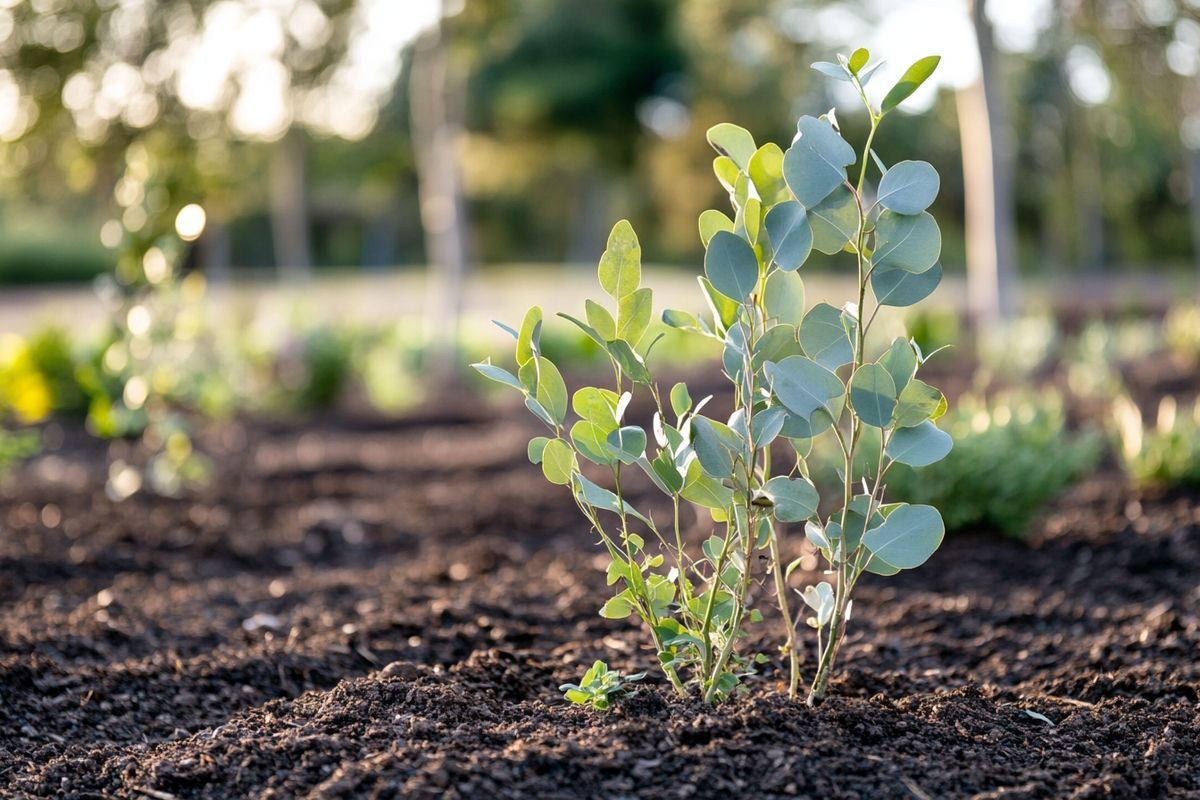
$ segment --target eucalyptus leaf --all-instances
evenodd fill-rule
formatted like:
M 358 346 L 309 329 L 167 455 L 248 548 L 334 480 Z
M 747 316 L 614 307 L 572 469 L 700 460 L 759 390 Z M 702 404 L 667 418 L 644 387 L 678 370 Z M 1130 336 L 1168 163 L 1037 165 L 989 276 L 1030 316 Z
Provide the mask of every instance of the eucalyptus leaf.
M 652 314 L 652 289 L 643 287 L 621 298 L 618 302 L 618 313 L 615 338 L 623 340 L 636 347 L 644 335 L 649 326 Z
M 538 379 L 536 395 L 537 401 L 550 415 L 555 422 L 560 425 L 564 422 L 568 406 L 568 392 L 562 377 L 555 365 L 548 358 L 541 357 L 537 360 L 538 366 Z
M 745 302 L 754 289 L 758 279 L 759 269 L 757 257 L 749 244 L 742 238 L 734 234 L 722 231 L 716 233 L 710 241 L 705 258 L 705 273 L 714 288 L 723 295 L 738 302 Z
M 895 429 L 886 447 L 886 454 L 895 461 L 915 467 L 927 466 L 944 458 L 952 449 L 953 441 L 950 435 L 939 429 L 930 421 L 925 421 L 916 426 Z M 885 557 L 891 564 L 899 565 Z
M 821 303 L 812 307 L 805 316 L 799 328 L 799 341 L 809 358 L 826 368 L 832 370 L 852 361 L 854 357 L 854 347 L 850 333 L 856 329 L 856 322 L 841 311 L 826 303 Z
M 772 391 L 784 406 L 803 419 L 807 419 L 819 408 L 835 416 L 842 410 L 837 403 L 845 394 L 845 388 L 841 381 L 833 372 L 804 356 L 790 356 L 777 363 L 768 364 L 765 369 Z
M 518 338 L 516 346 L 516 359 L 519 366 L 523 365 L 534 358 L 538 353 L 540 345 L 540 331 L 543 318 L 542 308 L 535 306 L 527 311 L 518 334 Z
M 607 437 L 607 444 L 615 451 L 622 462 L 626 464 L 632 464 L 645 454 L 647 441 L 645 431 L 637 426 L 623 426 L 611 432 Z
M 871 258 L 873 266 L 877 269 L 901 269 L 915 273 L 921 273 L 931 268 L 937 261 L 941 248 L 941 234 L 935 220 L 926 212 L 916 215 L 902 215 L 885 209 L 877 220 L 875 232 L 875 248 Z
M 885 208 L 904 215 L 916 215 L 926 210 L 936 198 L 940 187 L 940 179 L 938 173 L 928 162 L 907 160 L 897 163 L 885 173 L 879 184 L 877 202 Z
M 578 469 L 574 452 L 570 446 L 562 440 L 555 438 L 546 442 L 543 448 L 541 463 L 545 477 L 552 483 L 560 485 L 571 484 L 572 476 Z
M 808 222 L 806 210 L 798 201 L 787 201 L 774 207 L 766 216 L 765 225 L 774 253 L 774 261 L 782 270 L 791 271 L 798 269 L 807 259 L 813 247 L 813 232 Z
M 907 307 L 915 304 L 928 297 L 940 283 L 943 272 L 941 263 L 935 263 L 932 267 L 918 274 L 901 268 L 882 265 L 872 269 L 870 279 L 872 290 L 879 304 L 896 307 Z
M 482 362 L 469 365 L 474 369 L 486 377 L 492 380 L 514 388 L 521 392 L 525 392 L 525 387 L 518 379 L 505 369 L 496 366 L 490 363 L 490 359 Z
M 587 322 L 603 341 L 608 341 L 618 338 L 617 329 L 617 324 L 608 310 L 592 300 L 588 299 L 584 301 Z
M 862 421 L 875 427 L 884 428 L 890 424 L 897 401 L 896 384 L 886 369 L 878 364 L 868 363 L 861 366 L 855 371 L 850 382 L 850 400 L 855 412 Z
M 902 505 L 890 514 L 882 525 L 866 533 L 863 538 L 863 545 L 887 564 L 899 569 L 911 569 L 922 565 L 939 547 L 944 537 L 944 525 L 940 515 L 936 509 L 927 505 Z
M 808 220 L 813 233 L 813 245 L 816 250 L 828 255 L 836 254 L 856 238 L 860 219 L 858 206 L 851 191 L 846 186 L 839 186 L 831 194 L 818 204 L 808 208 Z
M 847 82 L 851 81 L 851 75 L 840 64 L 836 64 L 829 62 L 816 62 L 811 65 L 812 69 L 828 77 L 838 80 Z
M 728 156 L 741 170 L 747 170 L 751 159 L 757 149 L 753 137 L 745 128 L 729 123 L 721 123 L 710 128 L 707 132 L 707 140 L 720 155 Z
M 760 147 L 750 161 L 748 174 L 764 206 L 771 207 L 785 200 L 791 195 L 783 176 L 783 168 L 784 152 L 776 143 L 767 143 Z
M 606 249 L 601 258 L 598 270 L 600 285 L 608 294 L 618 300 L 639 288 L 641 277 L 641 248 L 637 237 L 630 223 L 626 220 L 621 220 L 614 227 L 609 236 Z
M 812 518 L 816 513 L 819 501 L 819 495 L 812 483 L 806 480 L 789 478 L 785 476 L 776 476 L 763 485 L 763 493 L 773 501 L 773 514 L 780 522 L 800 522 Z
M 796 198 L 807 208 L 817 205 L 847 179 L 846 167 L 855 163 L 856 155 L 853 149 L 828 122 L 809 116 L 802 116 L 798 123 L 799 136 L 784 154 L 784 177 Z
M 700 214 L 698 225 L 702 244 L 707 247 L 713 236 L 718 232 L 723 231 L 732 233 L 734 229 L 734 222 L 729 217 L 719 210 L 709 209 Z
M 763 294 L 763 301 L 767 317 L 781 323 L 798 323 L 802 318 L 804 313 L 805 293 L 803 281 L 798 273 L 778 270 L 770 272 L 765 282 Z
M 881 112 L 886 113 L 895 108 L 920 87 L 934 71 L 940 62 L 940 56 L 933 55 L 920 59 L 909 67 L 894 86 L 890 89 L 881 104 Z

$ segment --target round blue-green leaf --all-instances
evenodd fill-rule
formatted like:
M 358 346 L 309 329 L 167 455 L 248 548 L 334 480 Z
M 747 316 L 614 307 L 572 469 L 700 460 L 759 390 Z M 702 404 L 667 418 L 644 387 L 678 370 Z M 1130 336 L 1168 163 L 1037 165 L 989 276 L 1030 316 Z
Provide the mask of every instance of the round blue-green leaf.
M 607 444 L 616 451 L 622 462 L 628 464 L 634 463 L 645 453 L 647 438 L 644 430 L 637 426 L 624 426 L 608 434 Z
M 887 351 L 881 356 L 878 362 L 888 373 L 891 377 L 898 393 L 902 392 L 912 379 L 918 366 L 916 354 L 911 343 L 906 338 L 896 337 Z
M 813 232 L 808 222 L 806 210 L 798 201 L 787 201 L 776 206 L 767 213 L 765 224 L 774 252 L 774 261 L 781 269 L 791 271 L 798 269 L 805 261 L 811 252 L 813 243 Z
M 719 231 L 711 238 L 705 257 L 705 272 L 713 287 L 723 295 L 739 302 L 743 302 L 750 296 L 757 282 L 759 271 L 757 258 L 750 244 L 740 237 L 730 232 Z
M 809 481 L 801 479 L 791 479 L 785 476 L 778 476 L 769 480 L 763 487 L 763 491 L 774 503 L 773 513 L 780 522 L 800 522 L 811 518 L 816 514 L 819 498 L 817 490 Z
M 844 396 L 845 388 L 840 379 L 832 372 L 809 358 L 797 355 L 788 357 L 777 363 L 767 364 L 766 372 L 774 394 L 789 411 L 806 420 L 821 408 L 834 416 L 841 410 L 837 401 Z
M 481 374 L 490 379 L 516 389 L 521 392 L 525 392 L 525 387 L 518 379 L 505 369 L 496 366 L 487 361 L 469 365 Z
M 763 301 L 768 319 L 773 319 L 779 322 L 794 324 L 803 318 L 805 307 L 805 293 L 803 281 L 798 273 L 775 270 L 769 274 L 764 284 Z
M 887 564 L 899 569 L 912 569 L 920 566 L 938 549 L 944 537 L 944 525 L 938 510 L 929 505 L 903 505 L 893 510 L 881 526 L 865 532 L 862 543 L 876 556 Z
M 562 440 L 557 438 L 548 441 L 543 448 L 541 463 L 545 477 L 552 483 L 560 485 L 566 485 L 571 483 L 572 474 L 577 471 L 577 466 L 574 452 L 570 446 Z
M 941 248 L 941 233 L 934 218 L 926 212 L 915 215 L 905 215 L 886 210 L 878 218 L 875 233 L 875 247 L 871 260 L 876 268 L 894 269 L 899 268 L 915 273 L 925 272 L 937 262 Z
M 856 159 L 855 151 L 828 122 L 809 116 L 802 116 L 798 123 L 799 136 L 784 155 L 784 177 L 796 198 L 806 207 L 817 205 L 847 179 L 846 167 L 854 163 Z
M 940 179 L 938 173 L 928 162 L 908 160 L 897 163 L 885 173 L 879 184 L 878 191 L 878 202 L 884 207 L 903 215 L 916 215 L 926 210 L 936 198 L 940 187 Z
M 527 455 L 532 464 L 540 464 L 545 447 L 551 440 L 543 436 L 536 436 L 529 441 L 527 448 Z
M 927 466 L 944 458 L 952 449 L 953 441 L 950 435 L 939 429 L 928 420 L 913 427 L 899 428 L 895 430 L 886 448 L 887 455 L 895 461 L 915 467 Z
M 872 270 L 870 278 L 872 289 L 880 305 L 899 307 L 905 307 L 913 305 L 929 296 L 940 283 L 943 273 L 940 263 L 935 263 L 931 268 L 919 273 L 914 273 L 901 268 L 882 265 Z
M 764 205 L 771 206 L 788 198 L 790 193 L 783 177 L 783 164 L 784 152 L 775 142 L 762 145 L 751 159 L 748 169 L 748 175 Z
M 851 334 L 857 330 L 857 321 L 827 303 L 819 303 L 811 308 L 804 318 L 799 329 L 799 341 L 807 355 L 823 367 L 833 370 L 853 360 L 854 352 Z
M 890 423 L 897 400 L 897 392 L 895 383 L 885 368 L 877 364 L 872 363 L 860 366 L 855 372 L 850 382 L 850 396 L 851 404 L 855 412 L 862 421 L 875 427 L 884 428 Z
M 851 191 L 845 186 L 839 186 L 827 197 L 817 205 L 808 207 L 808 220 L 813 233 L 813 247 L 823 254 L 832 255 L 838 253 L 850 242 L 856 238 L 860 219 L 858 205 Z

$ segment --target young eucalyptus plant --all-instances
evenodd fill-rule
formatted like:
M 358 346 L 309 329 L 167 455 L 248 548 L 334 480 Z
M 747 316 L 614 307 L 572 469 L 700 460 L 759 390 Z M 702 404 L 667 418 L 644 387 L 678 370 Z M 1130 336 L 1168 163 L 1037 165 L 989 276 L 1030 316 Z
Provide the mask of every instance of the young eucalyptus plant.
M 623 220 L 613 229 L 598 271 L 608 302 L 586 301 L 583 319 L 563 314 L 607 353 L 615 380 L 611 388 L 583 387 L 570 396 L 557 368 L 539 352 L 542 310 L 532 308 L 515 336 L 517 375 L 487 362 L 473 365 L 481 374 L 517 389 L 550 433 L 532 440 L 528 453 L 550 481 L 568 487 L 611 557 L 607 580 L 617 591 L 601 610 L 603 617 L 642 619 L 667 678 L 680 694 L 693 686 L 707 702 L 727 698 L 763 656 L 748 656 L 740 646 L 746 624 L 762 618 L 751 606 L 761 550 L 787 634 L 780 650 L 789 662 L 788 694 L 796 697 L 801 681 L 801 656 L 791 598 L 794 590 L 811 611 L 805 622 L 816 630 L 817 660 L 807 699 L 813 705 L 823 699 L 850 614 L 852 592 L 864 572 L 887 576 L 922 565 L 943 541 L 944 525 L 936 508 L 887 502 L 884 479 L 893 463 L 923 466 L 945 457 L 953 441 L 933 423 L 947 408 L 942 393 L 916 377 L 926 358 L 909 339 L 875 343 L 868 338 L 880 306 L 908 307 L 926 298 L 940 282 L 940 231 L 928 209 L 939 191 L 939 175 L 926 161 L 903 161 L 887 167 L 871 148 L 883 120 L 931 74 L 940 59 L 931 56 L 914 63 L 876 108 L 864 90 L 876 66 L 862 48 L 846 59 L 813 65 L 821 73 L 852 84 L 869 114 L 869 132 L 860 152 L 841 137 L 835 114 L 800 117 L 797 135 L 786 151 L 774 144 L 757 145 L 748 131 L 727 123 L 709 130 L 716 176 L 728 191 L 733 215 L 709 209 L 698 222 L 706 252 L 700 284 L 706 312 L 664 311 L 665 324 L 722 343 L 722 372 L 732 384 L 733 414 L 721 420 L 703 414 L 708 398 L 694 402 L 685 384 L 676 384 L 664 399 L 648 365 L 657 338 L 643 342 L 652 316 L 652 291 L 641 286 L 640 246 L 631 226 Z M 807 307 L 800 270 L 816 250 L 856 276 L 856 295 L 840 308 L 823 302 Z M 826 565 L 826 578 L 801 590 L 790 583 L 799 560 L 784 564 L 780 524 L 800 524 Z M 631 469 L 641 470 L 671 501 L 674 513 L 667 529 L 630 503 L 625 489 Z M 824 505 L 805 463 L 814 446 L 836 447 L 844 466 Z M 705 509 L 717 526 L 697 553 L 686 547 L 679 528 L 683 502 Z M 655 408 L 650 433 L 625 419 L 634 392 L 646 396 Z

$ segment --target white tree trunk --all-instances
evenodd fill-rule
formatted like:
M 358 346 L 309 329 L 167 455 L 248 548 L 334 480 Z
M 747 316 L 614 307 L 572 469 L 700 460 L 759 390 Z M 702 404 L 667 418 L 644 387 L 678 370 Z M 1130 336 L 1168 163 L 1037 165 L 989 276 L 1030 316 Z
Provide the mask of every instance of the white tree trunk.
M 300 131 L 291 131 L 274 145 L 270 173 L 271 222 L 275 262 L 280 280 L 289 283 L 299 283 L 311 279 L 312 260 L 310 247 L 306 176 L 307 141 Z
M 1011 161 L 1007 121 L 991 25 L 986 16 L 985 0 L 968 0 L 979 48 L 981 67 L 981 80 L 957 92 L 956 101 L 962 148 L 966 221 L 968 308 L 975 324 L 983 329 L 993 327 L 1012 316 L 1016 306 L 1015 233 Z
M 461 136 L 461 93 L 449 75 L 441 22 L 419 40 L 414 50 L 410 79 L 411 127 L 417 166 L 420 209 L 429 261 L 429 297 L 426 328 L 429 337 L 432 377 L 442 383 L 453 381 L 458 368 L 459 336 L 467 271 L 466 212 L 458 166 L 457 144 Z

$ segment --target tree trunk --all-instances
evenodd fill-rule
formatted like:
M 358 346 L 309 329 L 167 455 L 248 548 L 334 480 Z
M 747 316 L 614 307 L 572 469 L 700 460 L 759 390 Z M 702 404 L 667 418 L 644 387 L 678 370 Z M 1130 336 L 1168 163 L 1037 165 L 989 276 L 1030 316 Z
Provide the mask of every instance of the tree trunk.
M 1185 147 L 1185 154 L 1189 183 L 1189 206 L 1192 236 L 1193 256 L 1198 283 L 1200 283 L 1200 147 Z
M 460 89 L 449 75 L 442 25 L 440 19 L 438 24 L 419 39 L 414 50 L 410 78 L 411 126 L 417 165 L 421 217 L 429 262 L 429 302 L 427 306 L 427 332 L 430 339 L 430 363 L 433 379 L 443 384 L 453 383 L 458 374 L 459 336 L 467 271 L 466 212 L 458 166 L 457 143 L 460 139 L 463 100 Z
M 275 144 L 270 169 L 270 209 L 274 253 L 279 279 L 287 283 L 300 283 L 310 279 L 312 270 L 306 185 L 307 140 L 302 132 L 293 130 Z
M 991 328 L 1012 316 L 1015 309 L 1015 229 L 1011 158 L 1007 119 L 991 24 L 986 15 L 986 0 L 969 0 L 971 15 L 977 38 L 981 65 L 981 80 L 957 92 L 956 102 L 962 147 L 966 222 L 968 308 L 975 324 L 981 328 Z

